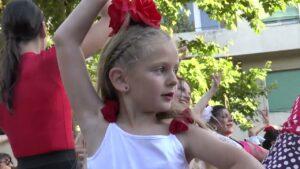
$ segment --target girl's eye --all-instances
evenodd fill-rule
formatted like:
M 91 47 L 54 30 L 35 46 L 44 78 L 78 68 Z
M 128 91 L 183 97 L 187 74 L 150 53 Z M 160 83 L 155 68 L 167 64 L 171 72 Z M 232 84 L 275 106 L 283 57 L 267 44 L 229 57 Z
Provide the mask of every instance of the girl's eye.
M 164 73 L 166 70 L 167 69 L 163 66 L 161 66 L 157 68 L 156 71 L 160 73 Z
M 178 90 L 184 92 L 186 90 L 182 87 L 178 87 Z

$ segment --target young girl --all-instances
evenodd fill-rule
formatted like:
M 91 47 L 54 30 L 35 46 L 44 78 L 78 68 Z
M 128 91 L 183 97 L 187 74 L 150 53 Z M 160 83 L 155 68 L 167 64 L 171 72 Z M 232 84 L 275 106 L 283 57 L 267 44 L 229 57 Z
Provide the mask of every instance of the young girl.
M 0 77 L 0 95 L 2 99 L 0 103 L 0 126 L 7 135 L 20 169 L 26 168 L 43 169 L 51 168 L 62 169 L 68 169 L 74 167 L 75 161 L 74 144 L 72 130 L 72 124 L 71 109 L 61 80 L 56 58 L 56 53 L 55 46 L 45 51 L 46 30 L 42 11 L 30 0 L 18 0 L 8 3 L 3 12 L 2 28 L 5 41 L 4 52 L 1 56 Z M 92 28 L 86 40 L 81 44 L 87 57 L 97 51 L 108 37 L 108 20 L 104 18 Z M 97 35 L 98 39 L 93 38 Z
M 81 129 L 87 144 L 88 162 L 88 169 L 106 168 L 115 169 L 136 169 L 140 168 L 147 169 L 159 168 L 178 169 L 187 168 L 187 162 L 196 156 L 221 168 L 258 168 L 263 168 L 258 162 L 244 153 L 220 142 L 203 129 L 190 125 L 187 131 L 174 135 L 169 132 L 169 125 L 160 121 L 156 117 L 157 113 L 166 112 L 170 109 L 177 83 L 176 73 L 179 61 L 177 55 L 176 48 L 169 36 L 159 29 L 160 16 L 155 7 L 154 2 L 150 0 L 130 1 L 113 0 L 112 4 L 109 8 L 109 13 L 112 18 L 110 24 L 114 29 L 111 34 L 115 34 L 102 53 L 99 72 L 99 87 L 101 98 L 96 93 L 91 83 L 86 70 L 80 45 L 82 41 L 98 12 L 104 5 L 107 0 L 82 0 L 78 6 L 58 30 L 54 38 L 56 43 L 59 57 L 59 64 L 63 81 L 72 105 L 78 118 Z

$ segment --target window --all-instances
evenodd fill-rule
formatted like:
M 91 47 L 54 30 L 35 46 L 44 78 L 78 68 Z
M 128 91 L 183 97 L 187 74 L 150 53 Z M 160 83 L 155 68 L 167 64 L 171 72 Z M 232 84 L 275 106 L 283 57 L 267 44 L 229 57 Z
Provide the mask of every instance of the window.
M 193 9 L 193 5 L 192 3 L 189 3 L 185 4 L 184 9 L 183 9 L 180 12 L 179 17 L 178 15 L 178 20 L 177 24 L 173 27 L 173 31 L 176 33 L 188 32 L 192 32 L 195 31 L 194 21 L 194 17 L 193 13 L 194 13 Z M 189 15 L 185 15 L 187 14 L 183 12 L 185 8 L 189 13 Z
M 276 88 L 272 90 L 268 96 L 269 106 L 270 112 L 289 112 L 291 108 L 294 101 L 299 94 L 300 96 L 300 78 L 299 73 L 300 75 L 300 70 L 289 70 L 287 71 L 270 72 L 267 77 L 267 85 L 269 85 L 273 83 L 276 83 Z
M 291 7 L 287 7 L 285 11 L 280 11 L 276 12 L 271 16 L 265 19 L 262 20 L 266 23 L 270 23 L 286 21 L 293 20 L 299 20 L 300 18 L 299 12 L 300 12 L 298 7 L 296 6 L 297 7 L 289 6 Z
M 221 28 L 220 24 L 215 20 L 210 19 L 208 14 L 201 10 L 199 10 L 200 12 L 200 16 L 201 24 L 200 29 L 202 30 L 206 30 L 217 29 Z M 198 29 L 197 26 L 196 29 Z
M 193 14 L 192 12 L 194 19 L 193 18 L 196 31 L 211 30 L 223 28 L 219 23 L 215 20 L 210 19 L 209 15 L 203 11 L 199 9 L 195 3 L 194 3 L 192 7 L 193 9 Z

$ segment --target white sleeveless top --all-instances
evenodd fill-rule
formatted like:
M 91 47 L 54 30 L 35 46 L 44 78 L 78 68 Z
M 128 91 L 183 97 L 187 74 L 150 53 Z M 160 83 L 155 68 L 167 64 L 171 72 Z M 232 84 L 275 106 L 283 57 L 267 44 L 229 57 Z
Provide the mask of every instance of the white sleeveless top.
M 185 157 L 184 149 L 181 143 L 176 136 L 171 134 L 167 136 L 163 135 L 152 135 L 148 136 L 134 135 L 128 133 L 123 130 L 114 123 L 110 123 L 107 129 L 103 140 L 99 148 L 95 154 L 91 157 L 87 158 L 87 163 L 88 169 L 155 169 L 188 169 L 188 164 Z

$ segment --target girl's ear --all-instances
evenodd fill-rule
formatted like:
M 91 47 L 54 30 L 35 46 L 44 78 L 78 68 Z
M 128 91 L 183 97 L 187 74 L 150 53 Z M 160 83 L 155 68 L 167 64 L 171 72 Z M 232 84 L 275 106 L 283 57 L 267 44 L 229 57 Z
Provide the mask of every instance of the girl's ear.
M 129 84 L 128 84 L 126 73 L 123 68 L 115 67 L 113 68 L 109 71 L 109 79 L 110 79 L 113 86 L 116 90 L 123 93 L 128 92 L 129 88 Z

